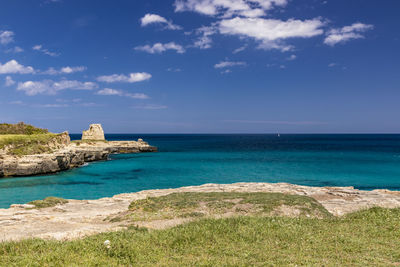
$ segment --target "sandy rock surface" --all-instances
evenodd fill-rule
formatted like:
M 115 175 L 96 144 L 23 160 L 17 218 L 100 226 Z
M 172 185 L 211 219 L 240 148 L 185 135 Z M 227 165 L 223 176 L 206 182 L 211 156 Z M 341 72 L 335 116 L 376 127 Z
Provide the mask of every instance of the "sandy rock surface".
M 110 198 L 104 198 L 96 200 L 69 200 L 69 203 L 50 208 L 38 209 L 28 209 L 32 207 L 24 205 L 13 205 L 8 209 L 0 209 L 0 241 L 18 240 L 35 237 L 49 239 L 66 240 L 78 238 L 97 233 L 122 229 L 121 222 L 111 222 L 105 219 L 111 216 L 127 210 L 131 201 L 152 197 L 162 196 L 178 192 L 275 192 L 302 195 L 312 197 L 318 201 L 330 212 L 336 216 L 340 216 L 363 209 L 376 206 L 388 208 L 395 208 L 400 207 L 400 192 L 384 190 L 364 191 L 358 190 L 351 187 L 311 187 L 280 183 L 275 184 L 265 183 L 237 183 L 224 185 L 214 184 L 209 184 L 172 189 L 148 190 L 135 193 L 120 194 Z

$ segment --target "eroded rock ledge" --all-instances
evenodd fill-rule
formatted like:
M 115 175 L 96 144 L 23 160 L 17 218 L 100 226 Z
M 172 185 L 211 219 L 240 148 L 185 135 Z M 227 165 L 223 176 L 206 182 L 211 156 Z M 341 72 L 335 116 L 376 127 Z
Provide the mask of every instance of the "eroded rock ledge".
M 71 169 L 82 165 L 87 162 L 106 160 L 110 154 L 125 153 L 129 153 L 152 152 L 157 151 L 157 148 L 149 145 L 148 143 L 141 140 L 135 141 L 98 141 L 70 142 L 68 134 L 66 133 L 68 139 L 61 148 L 57 147 L 53 153 L 39 154 L 35 155 L 17 156 L 0 154 L 0 178 L 4 177 L 27 176 L 54 173 Z
M 311 187 L 280 183 L 275 184 L 267 183 L 237 183 L 235 184 L 207 184 L 200 186 L 193 186 L 174 189 L 152 190 L 117 195 L 113 197 L 94 200 L 71 200 L 67 203 L 55 207 L 40 209 L 26 209 L 24 205 L 13 205 L 8 209 L 0 209 L 0 241 L 17 240 L 34 237 L 41 238 L 52 238 L 60 240 L 74 239 L 97 233 L 117 230 L 125 227 L 119 222 L 113 222 L 106 219 L 127 210 L 131 202 L 149 197 L 157 197 L 180 192 L 275 192 L 307 196 L 314 198 L 320 203 L 331 213 L 336 216 L 340 216 L 363 209 L 377 206 L 387 208 L 400 208 L 400 192 L 384 190 L 363 191 L 348 187 Z

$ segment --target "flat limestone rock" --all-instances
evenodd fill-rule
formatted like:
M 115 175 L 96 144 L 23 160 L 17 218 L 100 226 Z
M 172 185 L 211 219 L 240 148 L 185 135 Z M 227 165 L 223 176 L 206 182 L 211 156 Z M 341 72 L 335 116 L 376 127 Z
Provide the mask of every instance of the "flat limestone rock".
M 154 197 L 164 196 L 172 193 L 193 192 L 258 192 L 281 193 L 306 196 L 314 198 L 332 214 L 336 216 L 342 216 L 349 213 L 372 207 L 400 208 L 400 194 L 394 191 L 384 190 L 363 191 L 348 187 L 312 187 L 281 183 L 237 183 L 235 184 L 207 184 L 199 186 L 191 186 L 172 189 L 148 190 L 135 193 L 126 193 L 117 195 L 113 197 L 94 200 L 70 200 L 66 203 L 52 207 L 40 209 L 28 209 L 23 205 L 13 205 L 8 209 L 0 209 L 0 242 L 30 238 L 38 238 L 64 240 L 69 240 L 83 237 L 97 233 L 125 229 L 121 222 L 113 222 L 106 219 L 127 211 L 132 201 Z M 147 226 L 157 228 L 157 225 Z
M 101 141 L 105 140 L 104 132 L 102 127 L 101 124 L 91 124 L 88 130 L 84 131 L 83 132 L 82 136 L 82 140 L 92 140 Z

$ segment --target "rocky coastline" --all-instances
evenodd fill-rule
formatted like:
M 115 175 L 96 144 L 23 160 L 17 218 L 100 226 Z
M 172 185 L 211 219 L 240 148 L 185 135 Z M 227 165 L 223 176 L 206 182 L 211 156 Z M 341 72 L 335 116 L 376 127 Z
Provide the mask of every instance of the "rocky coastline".
M 19 204 L 13 205 L 8 209 L 0 209 L 0 241 L 20 240 L 30 238 L 38 238 L 64 240 L 75 239 L 98 233 L 125 229 L 130 225 L 120 221 L 114 221 L 109 219 L 126 212 L 132 201 L 155 197 L 165 196 L 173 193 L 194 192 L 242 192 L 251 193 L 255 192 L 280 193 L 305 196 L 313 198 L 317 201 L 330 213 L 334 216 L 341 216 L 364 209 L 375 207 L 400 208 L 400 192 L 385 190 L 362 191 L 349 187 L 313 187 L 296 185 L 284 183 L 237 183 L 235 184 L 209 184 L 171 189 L 147 190 L 135 193 L 128 193 L 116 195 L 112 197 L 93 200 L 70 200 L 52 207 L 37 209 L 28 204 Z M 160 229 L 164 227 L 170 227 L 187 222 L 183 220 L 168 220 L 163 222 L 158 221 L 142 226 L 147 228 Z
M 157 151 L 157 148 L 140 139 L 137 141 L 106 141 L 104 138 L 104 133 L 97 135 L 100 128 L 102 133 L 101 126 L 96 128 L 92 124 L 90 129 L 84 132 L 82 141 L 72 142 L 67 132 L 58 135 L 54 142 L 46 144 L 54 150 L 50 153 L 18 156 L 5 153 L 7 152 L 0 153 L 0 177 L 8 177 L 29 176 L 55 173 L 67 170 L 81 166 L 89 162 L 107 160 L 110 154 L 115 154 L 153 152 Z M 87 136 L 91 137 L 102 136 L 102 138 L 92 140 Z

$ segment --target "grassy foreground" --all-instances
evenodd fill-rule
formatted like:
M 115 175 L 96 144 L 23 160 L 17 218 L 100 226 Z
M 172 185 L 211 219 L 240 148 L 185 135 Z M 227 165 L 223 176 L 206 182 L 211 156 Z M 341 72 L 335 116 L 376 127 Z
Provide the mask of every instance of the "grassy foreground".
M 204 219 L 164 230 L 149 230 L 134 227 L 123 231 L 100 234 L 79 240 L 65 242 L 34 240 L 0 243 L 0 266 L 266 266 L 400 266 L 400 209 L 391 209 L 373 208 L 338 218 L 333 217 L 322 219 L 301 217 L 297 218 L 280 217 L 243 216 L 221 219 Z M 103 244 L 106 240 L 110 241 L 109 249 Z

